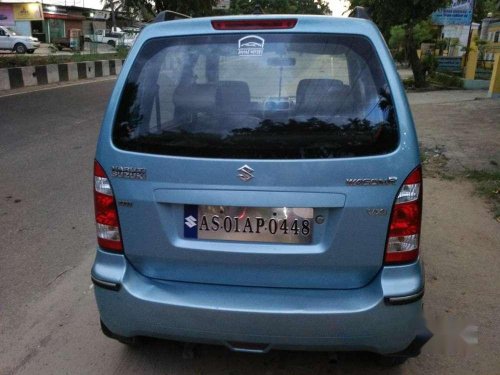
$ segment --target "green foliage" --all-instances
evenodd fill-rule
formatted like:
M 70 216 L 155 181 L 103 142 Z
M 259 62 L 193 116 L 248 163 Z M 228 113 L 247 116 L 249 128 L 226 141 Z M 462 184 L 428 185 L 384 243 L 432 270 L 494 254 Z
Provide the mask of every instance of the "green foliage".
M 473 17 L 473 21 L 476 22 L 481 23 L 482 20 L 488 16 L 486 15 L 490 12 L 497 16 L 500 15 L 499 9 L 500 3 L 496 0 L 475 0 Z
M 470 170 L 466 173 L 466 177 L 474 182 L 478 194 L 486 198 L 490 204 L 493 213 L 496 220 L 500 223 L 500 172 L 496 171 L 476 170 Z M 491 163 L 494 165 L 497 165 L 496 161 Z
M 479 37 L 477 36 L 473 38 L 477 48 L 479 60 L 484 60 L 485 58 L 485 54 L 489 52 L 493 47 L 492 43 L 490 41 L 479 39 Z
M 407 78 L 402 81 L 405 88 L 406 89 L 414 89 L 415 87 L 415 82 L 413 78 Z
M 448 74 L 436 72 L 432 74 L 430 79 L 431 83 L 444 88 L 462 88 L 463 86 L 463 81 L 458 77 L 454 75 L 450 75 Z
M 260 5 L 265 13 L 270 14 L 275 14 L 279 13 L 286 14 L 331 14 L 327 0 L 232 0 L 229 12 L 212 10 L 212 7 L 217 4 L 217 0 L 110 0 L 103 0 L 104 9 L 112 9 L 126 13 L 130 15 L 138 15 L 146 20 L 152 18 L 154 14 L 164 10 L 170 10 L 196 17 L 227 13 L 232 14 L 252 14 L 257 4 Z
M 71 55 L 61 55 L 51 54 L 47 56 L 12 55 L 0 56 L 0 68 L 7 68 L 28 66 L 32 66 L 63 63 L 91 61 L 101 60 L 122 59 L 126 58 L 128 50 L 122 50 L 116 53 L 106 54 L 87 54 L 75 53 Z
M 54 64 L 58 63 L 57 56 L 58 55 L 53 54 L 49 54 L 47 57 L 47 64 Z
M 119 45 L 116 47 L 116 51 L 118 58 L 123 59 L 125 59 L 128 54 L 129 50 L 129 47 L 126 46 L 122 44 L 123 45 Z
M 388 42 L 389 47 L 393 49 L 401 48 L 404 46 L 405 38 L 405 31 L 403 26 L 401 25 L 397 25 L 390 28 L 390 36 Z
M 368 8 L 371 14 L 373 20 L 378 26 L 387 38 L 390 34 L 390 30 L 392 26 L 405 24 L 414 26 L 421 21 L 424 21 L 437 9 L 448 4 L 448 0 L 360 0 L 351 0 L 351 4 L 350 8 L 352 9 L 356 6 L 362 6 Z
M 424 71 L 429 74 L 433 74 L 436 70 L 438 66 L 438 61 L 436 57 L 434 55 L 430 54 L 425 54 L 425 55 L 422 59 L 422 66 Z
M 154 5 L 155 3 L 154 9 L 158 12 L 165 10 L 170 10 L 189 15 L 194 17 L 207 16 L 212 14 L 212 6 L 216 5 L 217 0 L 153 0 Z M 146 3 L 149 2 L 142 0 Z
M 421 21 L 415 25 L 414 30 L 414 38 L 417 45 L 419 45 L 424 42 L 430 42 L 437 38 L 436 31 L 433 27 L 432 23 L 428 19 Z
M 350 7 L 352 9 L 356 6 L 362 6 L 367 8 L 373 20 L 378 26 L 384 36 L 389 39 L 392 27 L 398 25 L 402 25 L 404 30 L 404 47 L 411 67 L 413 72 L 416 87 L 422 87 L 426 86 L 424 70 L 417 54 L 417 50 L 419 46 L 418 39 L 427 37 L 427 27 L 423 25 L 415 30 L 417 24 L 428 19 L 432 12 L 448 3 L 448 0 L 351 0 Z
M 430 42 L 436 40 L 436 32 L 432 24 L 427 19 L 416 24 L 414 28 L 414 39 L 417 46 L 424 42 Z M 390 48 L 403 48 L 405 44 L 405 29 L 404 25 L 398 25 L 390 27 L 390 36 L 388 42 Z
M 393 59 L 397 62 L 401 64 L 403 64 L 407 62 L 407 57 L 404 49 L 398 49 L 400 50 L 396 50 L 396 52 L 393 52 Z
M 323 0 L 232 0 L 231 3 L 230 14 L 251 14 L 254 10 L 256 5 L 260 5 L 266 14 L 316 14 L 318 15 L 331 13 L 327 1 Z

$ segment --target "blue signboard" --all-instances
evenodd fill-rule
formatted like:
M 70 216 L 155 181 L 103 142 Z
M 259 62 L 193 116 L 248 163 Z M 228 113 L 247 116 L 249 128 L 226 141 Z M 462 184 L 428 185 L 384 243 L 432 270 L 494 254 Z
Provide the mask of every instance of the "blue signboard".
M 431 17 L 434 24 L 441 25 L 467 25 L 471 24 L 472 20 L 474 0 L 452 0 L 450 6 L 446 8 L 439 9 L 433 13 L 432 13 Z

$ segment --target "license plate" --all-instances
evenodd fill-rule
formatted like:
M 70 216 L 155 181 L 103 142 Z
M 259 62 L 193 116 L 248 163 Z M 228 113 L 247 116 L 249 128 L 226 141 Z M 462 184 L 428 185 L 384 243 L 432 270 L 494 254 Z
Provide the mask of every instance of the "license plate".
M 293 243 L 306 244 L 311 243 L 312 237 L 314 210 L 310 208 L 268 208 L 196 205 L 184 205 L 184 238 L 196 239 L 251 242 L 286 243 Z

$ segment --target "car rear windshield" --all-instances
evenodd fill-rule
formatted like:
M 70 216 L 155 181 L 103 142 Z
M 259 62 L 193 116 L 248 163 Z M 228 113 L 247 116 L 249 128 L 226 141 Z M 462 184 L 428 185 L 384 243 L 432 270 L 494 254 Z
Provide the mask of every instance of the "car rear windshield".
M 143 153 L 210 158 L 293 159 L 331 158 L 377 155 L 393 151 L 398 145 L 398 129 L 390 91 L 378 57 L 370 41 L 360 36 L 329 34 L 263 33 L 259 34 L 226 34 L 152 39 L 143 45 L 127 78 L 115 118 L 113 141 L 121 149 Z

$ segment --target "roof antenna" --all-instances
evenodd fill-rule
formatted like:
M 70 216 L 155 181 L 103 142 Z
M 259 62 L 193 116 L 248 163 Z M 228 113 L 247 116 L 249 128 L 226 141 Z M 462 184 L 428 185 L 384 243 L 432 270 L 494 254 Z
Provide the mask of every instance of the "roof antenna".
M 260 4 L 256 4 L 254 10 L 252 14 L 257 15 L 263 15 L 264 13 L 264 12 Z
M 167 10 L 159 12 L 151 23 L 154 23 L 168 21 L 180 19 L 192 18 L 190 16 L 180 13 L 168 10 Z
M 356 6 L 351 12 L 349 15 L 349 17 L 366 19 L 371 20 L 370 11 L 370 9 L 364 7 L 358 6 Z

